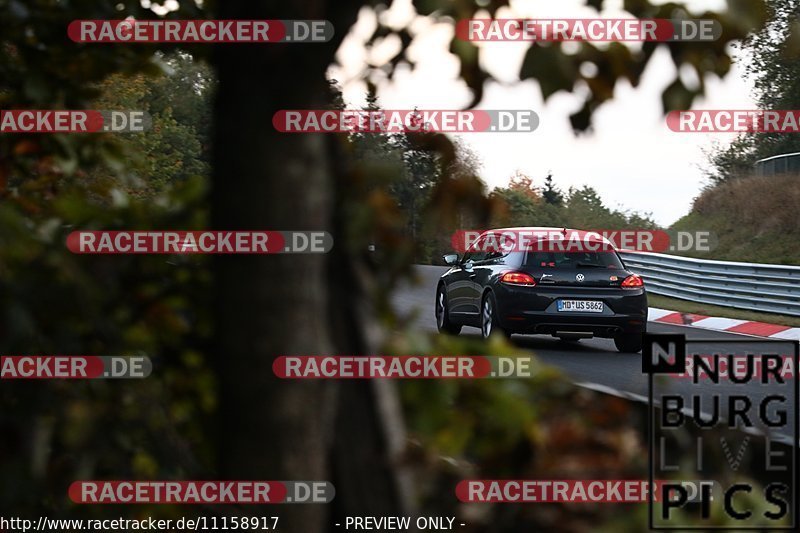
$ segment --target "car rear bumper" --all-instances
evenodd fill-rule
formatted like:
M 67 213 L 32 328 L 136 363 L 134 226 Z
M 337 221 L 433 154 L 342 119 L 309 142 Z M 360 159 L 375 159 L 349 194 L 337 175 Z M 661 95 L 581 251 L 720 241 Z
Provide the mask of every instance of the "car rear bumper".
M 508 331 L 516 333 L 562 335 L 570 334 L 601 337 L 613 337 L 620 334 L 636 334 L 645 331 L 647 316 L 647 299 L 644 289 L 594 288 L 523 287 L 502 285 L 497 287 L 497 312 L 500 325 Z M 603 313 L 575 312 L 557 312 L 557 303 L 558 299 L 603 301 L 604 306 Z

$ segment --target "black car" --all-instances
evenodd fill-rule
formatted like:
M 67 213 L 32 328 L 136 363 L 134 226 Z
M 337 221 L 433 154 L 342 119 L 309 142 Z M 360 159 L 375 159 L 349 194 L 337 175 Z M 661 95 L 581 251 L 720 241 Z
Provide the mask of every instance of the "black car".
M 494 230 L 484 233 L 470 246 L 462 257 L 452 254 L 444 257 L 446 263 L 453 266 L 439 279 L 436 295 L 435 312 L 439 331 L 457 335 L 464 326 L 479 327 L 484 338 L 494 334 L 547 334 L 567 340 L 595 337 L 613 338 L 618 351 L 639 352 L 642 346 L 642 336 L 646 329 L 648 305 L 643 280 L 628 269 L 608 240 L 600 250 L 561 251 L 550 243 L 542 243 L 530 249 L 492 249 L 481 245 L 504 230 Z

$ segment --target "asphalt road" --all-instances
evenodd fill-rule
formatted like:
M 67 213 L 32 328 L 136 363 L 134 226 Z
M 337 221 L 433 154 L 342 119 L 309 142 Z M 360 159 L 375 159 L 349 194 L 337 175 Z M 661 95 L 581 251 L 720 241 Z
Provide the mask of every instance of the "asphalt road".
M 619 353 L 610 339 L 586 339 L 576 342 L 564 342 L 548 336 L 526 336 L 516 335 L 511 339 L 514 345 L 534 352 L 539 359 L 560 369 L 575 383 L 603 392 L 617 395 L 638 401 L 648 401 L 648 376 L 642 373 L 641 353 Z M 753 382 L 738 386 L 722 379 L 718 385 L 711 382 L 693 386 L 691 379 L 669 377 L 658 381 L 654 390 L 656 394 L 668 392 L 682 396 L 688 407 L 692 405 L 691 395 L 698 395 L 700 411 L 707 414 L 714 413 L 714 396 L 720 396 L 720 414 L 728 414 L 726 406 L 730 397 L 736 395 L 747 396 L 753 403 L 752 411 L 756 413 L 763 399 L 769 395 L 789 393 L 788 412 L 788 427 L 768 431 L 780 441 L 790 442 L 794 435 L 794 424 L 797 414 L 793 404 L 794 379 L 788 379 L 783 385 L 772 380 L 768 383 Z M 790 356 L 792 347 L 790 343 L 769 344 L 759 337 L 674 325 L 650 322 L 647 331 L 654 333 L 673 333 L 685 334 L 688 341 L 705 341 L 701 344 L 690 344 L 688 348 L 696 353 L 777 353 Z M 396 289 L 393 300 L 396 310 L 403 314 L 414 313 L 416 326 L 425 331 L 437 331 L 433 306 L 437 280 L 447 267 L 419 266 L 416 268 L 417 282 Z M 479 337 L 479 329 L 465 327 L 460 335 Z M 767 410 L 771 420 L 776 403 Z M 734 341 L 748 341 L 743 344 L 730 344 Z

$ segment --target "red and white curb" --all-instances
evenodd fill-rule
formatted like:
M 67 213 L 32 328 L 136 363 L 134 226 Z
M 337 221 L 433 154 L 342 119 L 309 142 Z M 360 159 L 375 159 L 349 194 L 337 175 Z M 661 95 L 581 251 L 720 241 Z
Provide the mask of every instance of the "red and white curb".
M 800 340 L 800 328 L 766 323 L 701 315 L 689 313 L 685 313 L 650 307 L 648 314 L 648 321 L 671 324 L 698 327 L 707 329 L 779 339 Z

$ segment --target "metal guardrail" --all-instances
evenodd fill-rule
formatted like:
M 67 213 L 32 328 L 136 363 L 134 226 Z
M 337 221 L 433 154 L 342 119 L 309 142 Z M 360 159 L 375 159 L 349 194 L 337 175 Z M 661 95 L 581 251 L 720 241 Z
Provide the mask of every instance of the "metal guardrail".
M 764 264 L 705 260 L 654 253 L 634 252 L 619 252 L 625 263 L 630 269 L 644 278 L 647 290 L 652 293 L 690 301 L 735 308 L 796 316 L 800 316 L 800 267 Z
M 773 176 L 779 174 L 790 173 L 796 173 L 800 172 L 800 152 L 782 154 L 766 158 L 756 161 L 754 167 L 757 175 L 762 176 Z

